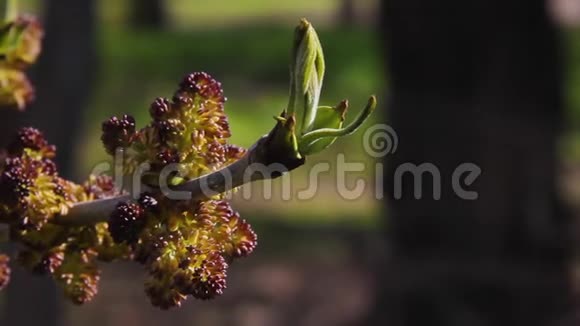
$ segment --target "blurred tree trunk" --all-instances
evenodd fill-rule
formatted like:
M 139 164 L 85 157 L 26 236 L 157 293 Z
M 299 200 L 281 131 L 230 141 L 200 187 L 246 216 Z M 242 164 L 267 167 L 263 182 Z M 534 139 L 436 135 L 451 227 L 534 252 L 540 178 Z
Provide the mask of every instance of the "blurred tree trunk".
M 340 6 L 339 8 L 338 17 L 340 24 L 347 26 L 350 26 L 354 24 L 356 20 L 356 12 L 355 1 L 353 0 L 341 0 Z
M 162 28 L 166 25 L 167 21 L 165 4 L 165 0 L 131 0 L 131 23 L 134 28 L 153 28 L 158 29 Z
M 389 123 L 396 131 L 400 140 L 397 152 L 388 156 L 385 181 L 388 215 L 387 243 L 390 254 L 382 279 L 380 303 L 370 325 L 410 326 L 439 325 L 445 326 L 558 325 L 574 325 L 571 274 L 571 219 L 558 200 L 556 183 L 557 157 L 556 143 L 562 124 L 562 88 L 561 61 L 557 33 L 546 13 L 544 0 L 476 0 L 470 1 L 390 0 L 383 3 L 383 26 L 391 94 Z M 433 199 L 433 178 L 427 173 L 422 175 L 421 199 L 414 199 L 414 177 L 409 173 L 402 178 L 403 199 L 396 199 L 393 190 L 397 168 L 408 161 L 415 164 L 432 163 L 439 169 L 441 177 L 441 200 Z M 453 190 L 452 175 L 459 164 L 471 162 L 481 167 L 482 173 L 471 186 L 465 185 L 465 174 L 460 182 L 464 188 L 479 192 L 476 200 L 461 200 Z
M 57 163 L 62 175 L 69 178 L 73 175 L 74 163 L 73 151 L 83 110 L 86 106 L 93 83 L 96 68 L 95 33 L 95 0 L 51 0 L 44 3 L 45 15 L 44 24 L 46 32 L 43 51 L 37 65 L 33 67 L 32 77 L 36 90 L 36 102 L 23 113 L 2 108 L 0 112 L 0 145 L 4 146 L 19 127 L 30 125 L 42 130 L 49 141 L 58 146 Z M 15 266 L 12 282 L 2 295 L 6 296 L 5 312 L 0 325 L 41 325 L 46 326 L 61 325 L 61 291 L 56 289 L 54 282 L 47 277 L 41 278 L 32 276 Z

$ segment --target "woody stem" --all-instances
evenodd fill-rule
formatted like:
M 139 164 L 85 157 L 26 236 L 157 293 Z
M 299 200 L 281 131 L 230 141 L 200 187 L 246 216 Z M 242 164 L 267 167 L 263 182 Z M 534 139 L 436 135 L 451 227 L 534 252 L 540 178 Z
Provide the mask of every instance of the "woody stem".
M 285 148 L 286 144 L 279 144 L 273 136 L 279 124 L 270 133 L 260 138 L 246 153 L 241 159 L 219 170 L 188 181 L 178 186 L 164 189 L 160 188 L 152 190 L 149 186 L 142 185 L 148 191 L 158 191 L 169 198 L 179 200 L 203 200 L 228 191 L 248 183 L 259 180 L 274 179 L 304 164 L 304 159 L 288 154 L 293 152 Z M 75 204 L 66 215 L 55 216 L 54 223 L 64 225 L 78 226 L 85 225 L 91 225 L 102 222 L 106 222 L 113 211 L 118 204 L 139 196 L 140 194 L 125 194 L 109 198 Z

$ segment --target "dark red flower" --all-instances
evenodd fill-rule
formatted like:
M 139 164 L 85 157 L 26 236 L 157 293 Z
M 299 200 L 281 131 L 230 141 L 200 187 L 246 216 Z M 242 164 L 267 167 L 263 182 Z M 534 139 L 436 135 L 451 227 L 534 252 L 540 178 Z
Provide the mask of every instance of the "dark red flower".
M 160 98 L 156 98 L 150 106 L 150 113 L 151 117 L 155 120 L 161 120 L 167 118 L 167 114 L 169 113 L 171 109 L 171 105 L 170 101 L 166 98 L 158 97 Z
M 133 203 L 126 203 L 119 203 L 109 218 L 108 225 L 110 233 L 116 243 L 121 243 L 125 242 L 129 244 L 134 243 L 138 240 L 139 235 L 145 224 L 144 212 L 140 205 Z
M 103 133 L 101 139 L 106 150 L 110 155 L 114 155 L 116 150 L 119 148 L 125 148 L 130 145 L 135 134 L 135 120 L 132 116 L 124 115 L 121 118 L 113 117 L 106 121 L 102 125 L 102 131 Z
M 53 158 L 55 154 L 56 149 L 54 145 L 50 145 L 46 140 L 41 132 L 37 129 L 30 127 L 26 127 L 20 129 L 17 134 L 17 136 L 8 147 L 9 154 L 16 156 L 21 156 L 25 148 L 28 148 L 33 150 L 42 152 L 44 158 Z

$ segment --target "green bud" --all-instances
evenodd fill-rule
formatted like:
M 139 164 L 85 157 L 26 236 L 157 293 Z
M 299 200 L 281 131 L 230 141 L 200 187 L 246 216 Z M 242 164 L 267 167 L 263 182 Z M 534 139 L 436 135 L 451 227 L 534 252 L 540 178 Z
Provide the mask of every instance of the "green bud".
M 292 60 L 290 66 L 290 97 L 287 109 L 282 116 L 278 118 L 279 124 L 276 129 L 277 143 L 282 144 L 297 157 L 304 158 L 304 156 L 319 153 L 334 143 L 338 137 L 350 134 L 357 130 L 369 116 L 376 107 L 376 98 L 372 96 L 366 106 L 350 124 L 345 127 L 343 125 L 348 104 L 346 100 L 335 107 L 323 106 L 318 107 L 324 77 L 325 65 L 322 47 L 316 32 L 308 20 L 302 19 L 296 29 L 292 52 Z M 294 117 L 298 117 L 299 123 L 296 127 Z M 294 129 L 299 130 L 297 134 Z
M 294 115 L 287 116 L 284 112 L 282 115 L 275 118 L 278 122 L 276 126 L 273 131 L 272 140 L 273 144 L 277 144 L 274 146 L 277 148 L 288 157 L 292 157 L 296 159 L 301 159 L 302 157 L 298 149 L 298 142 L 297 138 L 295 134 L 296 120 Z
M 302 118 L 301 126 L 302 134 L 312 130 L 317 111 L 323 82 L 325 66 L 324 58 L 322 48 L 316 32 L 310 23 L 303 18 L 295 31 L 295 36 L 292 54 L 291 71 L 291 81 L 290 98 L 288 108 L 288 115 L 293 115 L 297 109 L 301 110 Z

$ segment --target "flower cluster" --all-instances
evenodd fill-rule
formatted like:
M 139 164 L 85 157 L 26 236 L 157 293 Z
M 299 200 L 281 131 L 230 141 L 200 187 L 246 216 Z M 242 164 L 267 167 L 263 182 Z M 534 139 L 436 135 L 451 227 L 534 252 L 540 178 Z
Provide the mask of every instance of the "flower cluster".
M 55 147 L 49 144 L 38 130 L 31 128 L 22 128 L 9 146 L 0 163 L 0 223 L 9 224 L 11 239 L 20 243 L 22 247 L 18 254 L 18 262 L 33 273 L 40 274 L 50 274 L 73 302 L 80 304 L 88 301 L 96 294 L 99 277 L 97 260 L 108 261 L 118 258 L 128 257 L 129 253 L 127 246 L 115 244 L 108 231 L 106 222 L 91 226 L 67 227 L 54 223 L 55 216 L 66 214 L 73 204 L 85 201 L 103 198 L 114 195 L 114 187 L 111 179 L 106 177 L 92 177 L 83 185 L 78 185 L 60 177 L 53 159 L 56 153 Z M 0 258 L 0 288 L 7 283 L 9 273 L 6 258 Z
M 150 106 L 151 123 L 137 132 L 134 118 L 130 116 L 114 117 L 103 123 L 102 141 L 107 151 L 111 155 L 120 150 L 125 152 L 127 173 L 132 173 L 142 162 L 151 163 L 153 173 L 158 173 L 169 164 L 179 164 L 180 178 L 191 179 L 215 170 L 241 157 L 245 151 L 238 147 L 226 143 L 231 134 L 227 118 L 224 111 L 225 98 L 220 84 L 205 72 L 191 73 L 183 79 L 171 100 L 164 98 L 156 98 Z
M 136 261 L 144 264 L 149 275 L 145 282 L 145 290 L 153 305 L 165 309 L 178 306 L 189 295 L 199 299 L 210 299 L 222 293 L 226 286 L 227 267 L 234 259 L 250 255 L 257 243 L 257 236 L 246 221 L 242 219 L 221 196 L 205 200 L 174 201 L 159 194 L 142 194 L 138 201 L 119 203 L 110 217 L 108 225 L 111 236 L 118 243 L 130 246 Z M 206 73 L 191 73 L 183 79 L 171 100 L 164 98 L 156 98 L 150 106 L 151 123 L 137 131 L 134 120 L 131 116 L 114 117 L 103 123 L 103 144 L 110 154 L 120 151 L 124 152 L 126 173 L 132 173 L 140 164 L 149 163 L 151 168 L 149 174 L 159 178 L 163 169 L 176 164 L 175 174 L 182 180 L 188 180 L 219 169 L 240 158 L 246 151 L 227 142 L 230 132 L 224 109 L 225 99 L 220 84 Z M 149 180 L 152 185 L 159 184 L 158 180 Z
M 145 284 L 145 291 L 154 305 L 165 309 L 177 306 L 189 295 L 201 299 L 210 299 L 222 293 L 226 286 L 227 268 L 234 259 L 250 255 L 257 243 L 257 237 L 249 224 L 234 211 L 221 194 L 206 200 L 175 201 L 163 196 L 160 191 L 141 194 L 138 200 L 118 203 L 106 222 L 88 226 L 62 226 L 55 217 L 66 215 L 75 204 L 117 196 L 111 177 L 93 176 L 83 185 L 76 184 L 61 177 L 53 160 L 57 150 L 45 140 L 41 132 L 32 128 L 22 128 L 0 159 L 0 223 L 9 225 L 11 239 L 22 245 L 16 261 L 35 274 L 50 274 L 74 303 L 81 304 L 91 300 L 97 294 L 100 275 L 98 260 L 107 262 L 117 259 L 134 260 L 144 265 L 148 274 Z M 245 150 L 227 143 L 230 134 L 228 122 L 224 110 L 224 98 L 220 84 L 204 72 L 187 75 L 171 100 L 160 98 L 154 101 L 150 109 L 152 123 L 137 131 L 134 120 L 131 116 L 114 117 L 103 123 L 103 141 L 106 151 L 113 156 L 119 150 L 126 152 L 126 172 L 131 174 L 141 163 L 150 163 L 152 169 L 149 175 L 159 175 L 166 166 L 176 163 L 179 167 L 172 176 L 187 180 L 221 168 L 243 156 Z M 0 288 L 7 283 L 9 275 L 6 256 L 0 256 Z
M 20 16 L 13 20 L 5 23 L 0 27 L 0 40 L 2 44 L 0 51 L 1 56 L 0 63 L 0 105 L 11 106 L 15 106 L 22 110 L 29 103 L 34 99 L 34 90 L 30 82 L 24 72 L 29 66 L 36 62 L 41 50 L 41 43 L 43 36 L 43 30 L 41 26 L 35 18 L 31 16 Z
M 110 228 L 120 223 L 133 232 L 125 232 L 123 241 L 130 244 L 135 251 L 135 260 L 145 265 L 149 274 L 145 284 L 145 290 L 154 305 L 165 309 L 177 306 L 189 295 L 199 299 L 210 299 L 223 293 L 225 289 L 228 264 L 235 259 L 249 255 L 256 248 L 257 236 L 246 221 L 241 218 L 226 201 L 218 200 L 174 203 L 161 197 L 159 201 L 148 195 L 143 195 L 137 205 L 120 204 L 116 212 L 111 216 Z M 155 201 L 156 205 L 143 205 L 149 201 Z M 139 234 L 138 240 L 135 239 L 135 233 Z M 128 215 L 132 218 L 122 218 Z

